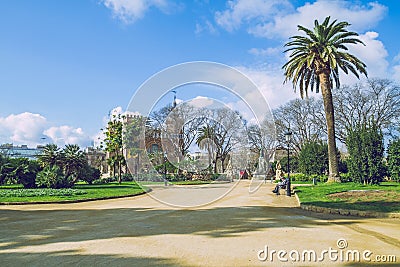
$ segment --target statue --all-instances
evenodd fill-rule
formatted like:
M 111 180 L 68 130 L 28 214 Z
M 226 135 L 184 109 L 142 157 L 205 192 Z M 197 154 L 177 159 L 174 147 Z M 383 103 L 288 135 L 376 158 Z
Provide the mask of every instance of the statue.
M 253 177 L 257 179 L 264 180 L 266 179 L 267 171 L 267 167 L 265 159 L 263 155 L 264 155 L 263 150 L 261 150 L 260 153 L 258 160 L 258 165 L 256 170 L 254 173 Z
M 231 161 L 230 157 L 227 165 L 226 174 L 226 175 L 228 179 L 228 180 L 233 182 L 233 170 L 231 162 Z
M 258 166 L 256 172 L 256 174 L 265 174 L 267 169 L 266 167 L 265 160 L 263 156 L 263 149 L 262 151 L 261 149 L 260 154 L 258 161 Z
M 283 178 L 283 172 L 281 168 L 282 168 L 279 160 L 276 165 L 276 174 L 275 178 L 276 180 L 280 180 L 281 178 L 282 176 Z

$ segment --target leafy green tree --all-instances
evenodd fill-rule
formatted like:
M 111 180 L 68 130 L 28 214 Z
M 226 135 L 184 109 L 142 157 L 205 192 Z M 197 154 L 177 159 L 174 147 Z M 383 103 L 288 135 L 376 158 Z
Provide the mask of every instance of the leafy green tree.
M 138 175 L 140 169 L 142 164 L 142 160 L 144 163 L 146 159 L 145 151 L 145 141 L 143 137 L 145 133 L 146 126 L 149 127 L 149 121 L 146 117 L 140 116 L 127 116 L 126 122 L 123 129 L 123 144 L 125 148 L 126 156 L 126 161 L 130 163 L 130 164 L 127 163 L 128 166 L 132 166 L 130 170 L 137 175 Z
M 78 178 L 78 174 L 81 169 L 84 168 L 85 164 L 87 161 L 83 152 L 81 151 L 79 146 L 75 144 L 67 144 L 61 153 L 61 160 L 65 176 L 68 177 L 72 176 L 71 179 L 75 182 Z
M 121 183 L 122 173 L 122 166 L 125 165 L 125 159 L 123 153 L 123 122 L 122 120 L 126 117 L 119 114 L 117 115 L 113 115 L 111 119 L 108 123 L 105 133 L 106 137 L 104 141 L 106 147 L 105 148 L 107 152 L 109 152 L 110 157 L 108 162 L 111 168 L 113 166 L 113 171 L 115 176 L 117 166 L 118 168 L 118 182 Z
M 313 31 L 302 26 L 298 25 L 298 30 L 304 32 L 307 36 L 293 36 L 289 42 L 284 45 L 289 48 L 284 52 L 291 52 L 289 61 L 283 67 L 286 76 L 285 83 L 291 79 L 294 89 L 299 86 L 301 97 L 308 94 L 308 87 L 312 92 L 315 86 L 317 94 L 321 88 L 324 105 L 327 129 L 329 166 L 329 182 L 340 182 L 336 152 L 336 145 L 334 119 L 334 111 L 332 97 L 332 93 L 333 81 L 340 88 L 339 69 L 346 73 L 352 72 L 355 76 L 359 78 L 359 72 L 367 76 L 366 65 L 353 55 L 347 52 L 347 44 L 364 44 L 357 37 L 357 33 L 349 31 L 346 29 L 350 24 L 347 22 L 337 22 L 337 19 L 330 23 L 330 17 L 327 17 L 321 25 L 316 19 Z
M 389 143 L 387 152 L 388 154 L 387 160 L 388 166 L 388 171 L 391 178 L 393 180 L 400 182 L 400 139 L 395 139 L 397 140 L 392 141 Z
M 326 173 L 328 169 L 328 145 L 321 142 L 309 142 L 304 144 L 298 156 L 299 160 L 299 171 L 303 173 L 308 175 L 315 174 L 321 175 Z
M 377 184 L 382 181 L 385 174 L 385 168 L 383 162 L 383 156 L 384 148 L 382 131 L 373 123 L 360 125 L 354 129 L 349 131 L 346 143 L 350 157 L 348 161 L 349 172 L 351 177 L 354 181 L 366 184 Z

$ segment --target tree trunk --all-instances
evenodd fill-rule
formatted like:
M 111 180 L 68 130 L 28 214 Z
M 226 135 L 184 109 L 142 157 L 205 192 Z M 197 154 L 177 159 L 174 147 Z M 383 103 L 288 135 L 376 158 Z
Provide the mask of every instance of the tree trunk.
M 118 168 L 119 166 L 119 170 L 117 171 L 119 171 L 118 182 L 120 185 L 122 181 L 122 169 L 121 162 L 120 160 L 118 164 L 119 164 Z
M 218 172 L 217 164 L 218 162 L 218 157 L 216 157 L 214 161 L 214 174 L 217 174 Z
M 221 165 L 222 173 L 225 173 L 225 168 L 224 164 L 225 160 L 225 157 L 221 157 Z
M 336 142 L 334 120 L 334 111 L 332 98 L 331 85 L 329 78 L 329 74 L 323 71 L 319 76 L 320 80 L 325 112 L 327 129 L 328 147 L 329 172 L 328 182 L 340 182 L 340 179 L 338 169 L 338 162 L 336 150 Z

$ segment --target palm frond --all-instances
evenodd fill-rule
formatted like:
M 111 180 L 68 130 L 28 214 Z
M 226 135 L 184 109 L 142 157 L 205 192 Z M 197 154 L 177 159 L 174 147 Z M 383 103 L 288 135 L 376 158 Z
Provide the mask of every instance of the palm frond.
M 331 21 L 327 16 L 321 24 L 315 19 L 313 31 L 298 24 L 298 32 L 302 32 L 306 35 L 296 35 L 290 38 L 290 41 L 285 44 L 286 49 L 284 53 L 290 52 L 289 59 L 283 66 L 285 77 L 284 83 L 291 81 L 295 91 L 298 86 L 301 97 L 308 94 L 308 90 L 319 92 L 320 88 L 320 74 L 324 73 L 328 75 L 331 87 L 334 83 L 340 88 L 339 69 L 343 70 L 344 74 L 353 73 L 358 79 L 362 73 L 367 77 L 366 65 L 360 60 L 346 51 L 348 51 L 347 44 L 361 44 L 365 45 L 361 40 L 357 38 L 358 34 L 350 31 L 346 29 L 350 24 L 344 21 L 340 22 L 336 20 Z

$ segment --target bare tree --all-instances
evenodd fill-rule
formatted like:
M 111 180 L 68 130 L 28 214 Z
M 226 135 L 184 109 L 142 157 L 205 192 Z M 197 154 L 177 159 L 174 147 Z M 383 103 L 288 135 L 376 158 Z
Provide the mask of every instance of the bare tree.
M 257 157 L 261 153 L 264 158 L 268 161 L 273 157 L 274 152 L 277 145 L 277 137 L 276 128 L 274 122 L 272 118 L 264 119 L 263 122 L 258 125 L 252 125 L 248 126 L 247 130 L 249 141 L 250 149 L 252 152 L 257 154 Z
M 284 134 L 287 132 L 289 127 L 292 135 L 291 145 L 295 151 L 299 152 L 304 144 L 311 141 L 326 140 L 326 125 L 325 120 L 322 100 L 311 97 L 306 99 L 297 99 L 290 101 L 276 109 L 273 112 L 275 119 L 278 143 L 282 146 L 286 146 L 286 143 Z
M 337 113 L 336 119 L 337 137 L 341 142 L 345 142 L 348 132 L 355 128 L 356 126 L 372 120 L 377 126 L 383 130 L 385 134 L 391 134 L 393 129 L 400 125 L 400 87 L 391 81 L 386 79 L 371 79 L 364 83 L 359 83 L 352 86 L 345 86 L 340 89 L 333 90 L 333 95 L 336 113 Z
M 228 109 L 222 108 L 218 109 L 210 109 L 205 112 L 207 118 L 203 125 L 209 129 L 212 129 L 211 133 L 215 136 L 210 140 L 213 140 L 215 147 L 214 172 L 217 172 L 217 164 L 220 163 L 221 168 L 220 170 L 224 173 L 226 165 L 226 160 L 229 158 L 233 151 L 237 150 L 247 145 L 247 136 L 246 131 L 244 125 L 244 121 L 238 113 Z
M 183 103 L 171 110 L 166 119 L 166 129 L 168 136 L 174 140 L 173 142 L 176 149 L 179 150 L 180 156 L 183 157 L 188 153 L 190 147 L 195 140 L 201 125 L 206 119 L 204 114 L 204 110 L 196 108 L 188 103 Z

